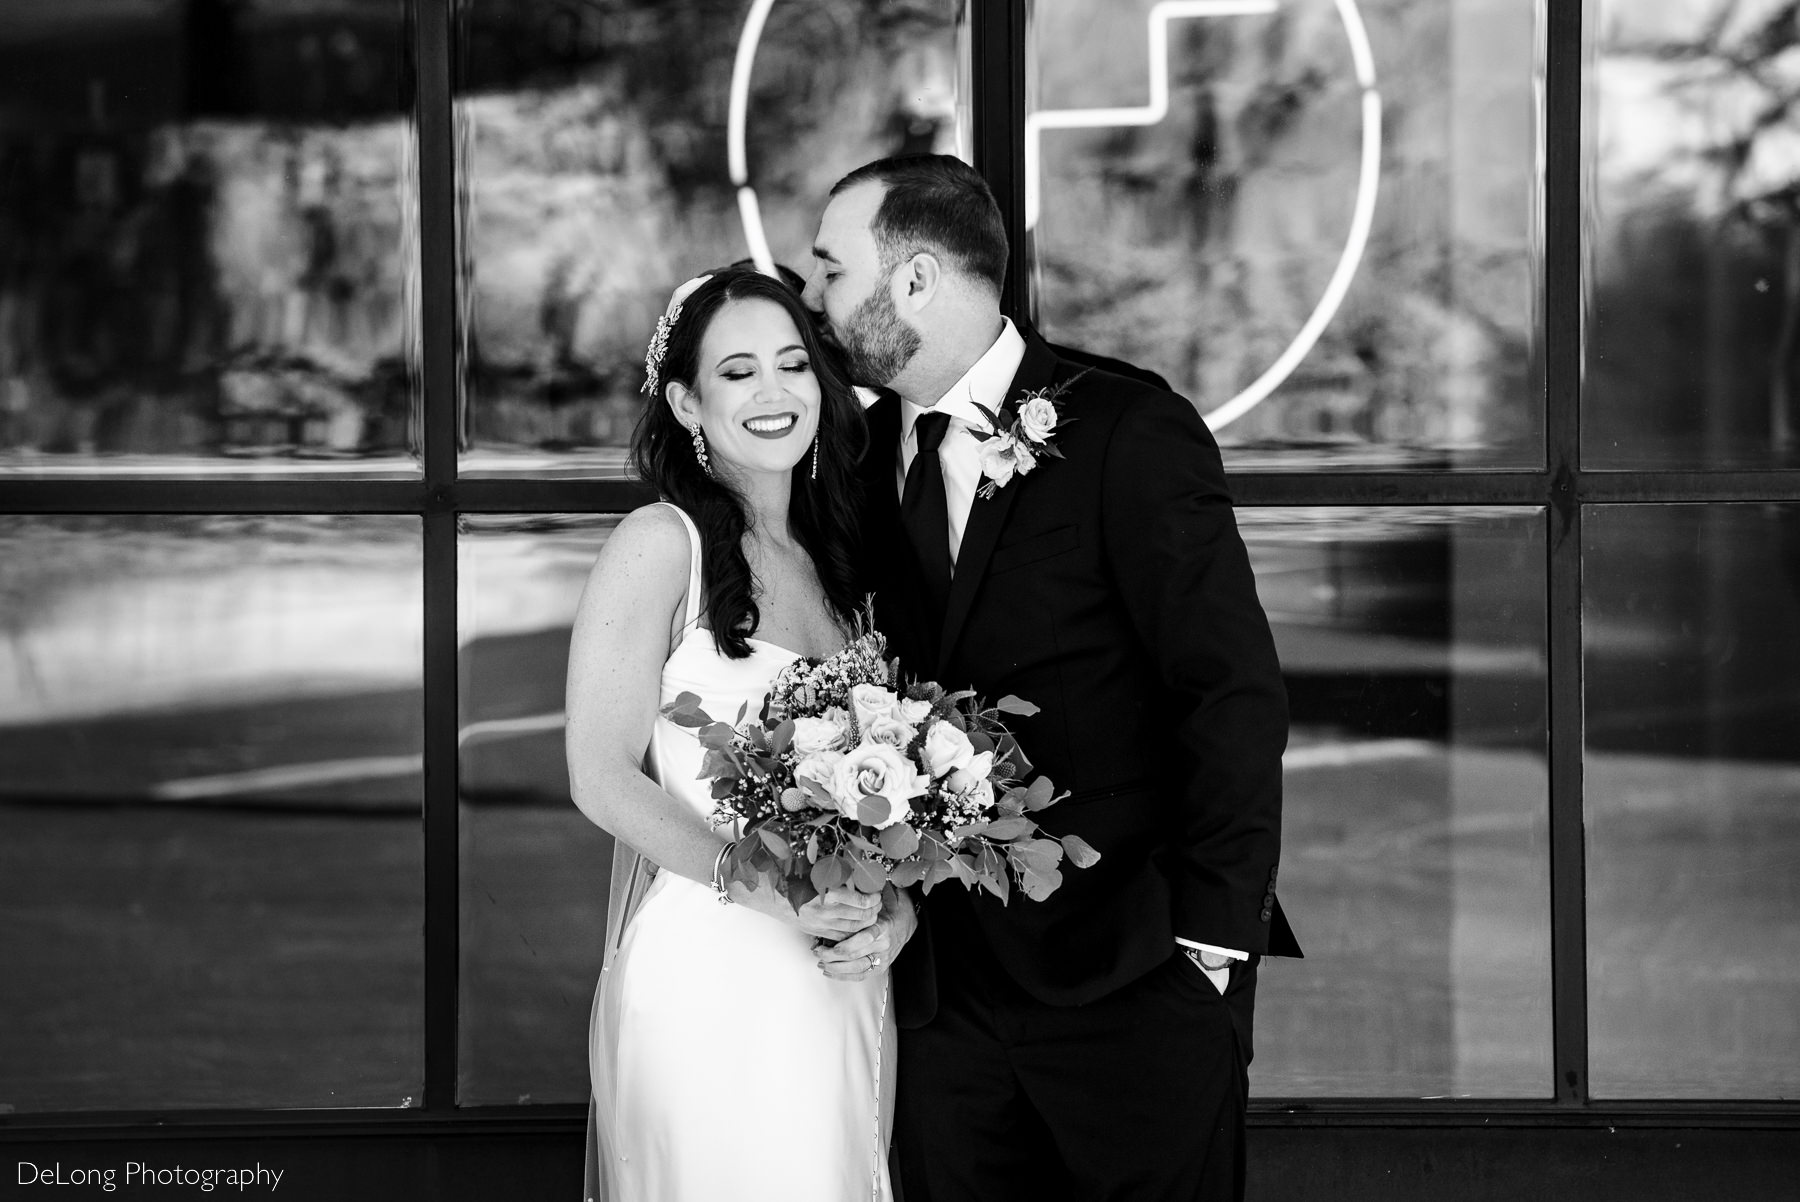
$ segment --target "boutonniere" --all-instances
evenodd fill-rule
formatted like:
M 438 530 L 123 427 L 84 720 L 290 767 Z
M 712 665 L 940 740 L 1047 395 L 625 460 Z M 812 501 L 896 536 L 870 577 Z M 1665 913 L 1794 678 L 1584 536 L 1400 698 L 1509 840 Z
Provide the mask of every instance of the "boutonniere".
M 1054 440 L 1061 427 L 1074 419 L 1063 418 L 1064 393 L 1092 368 L 1086 369 L 1052 387 L 1023 391 L 1003 403 L 997 413 L 976 402 L 976 406 L 992 426 L 988 431 L 970 430 L 981 443 L 978 453 L 984 479 L 976 495 L 988 500 L 1017 475 L 1029 474 L 1043 457 L 1063 458 Z

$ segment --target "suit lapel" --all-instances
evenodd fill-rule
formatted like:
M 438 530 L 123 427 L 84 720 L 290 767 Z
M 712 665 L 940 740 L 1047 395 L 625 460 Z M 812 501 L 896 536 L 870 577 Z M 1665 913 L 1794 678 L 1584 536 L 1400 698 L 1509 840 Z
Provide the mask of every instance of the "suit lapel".
M 959 550 L 938 647 L 937 677 L 941 680 L 964 627 L 997 542 L 1023 484 L 1023 478 L 1016 477 L 987 500 L 978 496 L 973 500 Z M 1046 343 L 1034 335 L 1027 334 L 1025 355 L 1004 397 L 1009 399 L 1023 390 L 1043 389 L 1051 384 L 1058 361 Z

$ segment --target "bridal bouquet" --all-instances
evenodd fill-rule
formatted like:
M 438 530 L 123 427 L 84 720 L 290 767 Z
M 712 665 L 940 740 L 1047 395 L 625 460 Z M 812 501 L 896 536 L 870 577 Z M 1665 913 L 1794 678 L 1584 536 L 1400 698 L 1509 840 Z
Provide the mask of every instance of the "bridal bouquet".
M 727 854 L 722 877 L 754 888 L 769 877 L 796 909 L 821 892 L 846 885 L 866 895 L 919 883 L 927 891 L 949 878 L 1008 900 L 1014 882 L 1033 900 L 1043 900 L 1061 884 L 1061 862 L 1087 868 L 1100 854 L 1076 836 L 1045 837 L 1031 816 L 1060 799 L 1047 777 L 1020 784 L 1030 765 L 1000 715 L 1028 716 L 1037 708 L 1013 696 L 984 707 L 972 691 L 949 692 L 934 682 L 902 682 L 896 661 L 887 661 L 884 636 L 869 630 L 823 661 L 800 659 L 777 675 L 762 713 L 748 720 L 746 706 L 729 725 L 704 713 L 699 697 L 686 692 L 661 709 L 664 718 L 695 731 L 706 752 L 699 778 L 711 780 L 714 826 L 742 822 L 742 835 Z

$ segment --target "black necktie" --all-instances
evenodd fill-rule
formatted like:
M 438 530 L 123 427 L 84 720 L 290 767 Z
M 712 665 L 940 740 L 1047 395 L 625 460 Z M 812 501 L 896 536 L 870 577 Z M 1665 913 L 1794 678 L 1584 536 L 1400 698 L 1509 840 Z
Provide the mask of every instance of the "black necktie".
M 949 522 L 943 475 L 938 451 L 950 420 L 947 414 L 929 412 L 918 417 L 915 426 L 917 450 L 905 478 L 901 507 L 901 519 L 917 557 L 934 626 L 942 621 L 951 582 L 952 564 L 948 544 Z

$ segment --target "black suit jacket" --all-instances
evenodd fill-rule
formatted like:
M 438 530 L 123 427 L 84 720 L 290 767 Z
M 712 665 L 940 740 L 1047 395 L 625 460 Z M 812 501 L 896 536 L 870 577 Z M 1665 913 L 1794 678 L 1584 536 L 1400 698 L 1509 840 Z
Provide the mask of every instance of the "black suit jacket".
M 1034 716 L 1008 720 L 1036 769 L 1073 794 L 1037 816 L 1049 835 L 1078 834 L 1102 854 L 1087 870 L 1065 865 L 1062 886 L 1047 901 L 943 898 L 948 882 L 927 897 L 920 931 L 896 964 L 897 1015 L 903 1026 L 923 1023 L 934 1012 L 939 958 L 933 949 L 933 923 L 974 920 L 997 965 L 1039 1001 L 1060 1006 L 1091 1002 L 1168 960 L 1177 936 L 1267 955 L 1301 954 L 1275 896 L 1287 707 L 1274 646 L 1230 505 L 1216 442 L 1187 400 L 1149 383 L 1070 363 L 1033 335 L 1008 395 L 1070 381 L 1055 441 L 1064 458 L 1041 457 L 1035 470 L 972 504 L 942 625 L 933 630 L 923 616 L 916 565 L 900 523 L 896 481 L 900 402 L 889 395 L 870 408 L 862 566 L 876 597 L 876 620 L 907 673 L 955 687 L 974 686 L 987 701 L 1013 693 L 1041 707 Z

